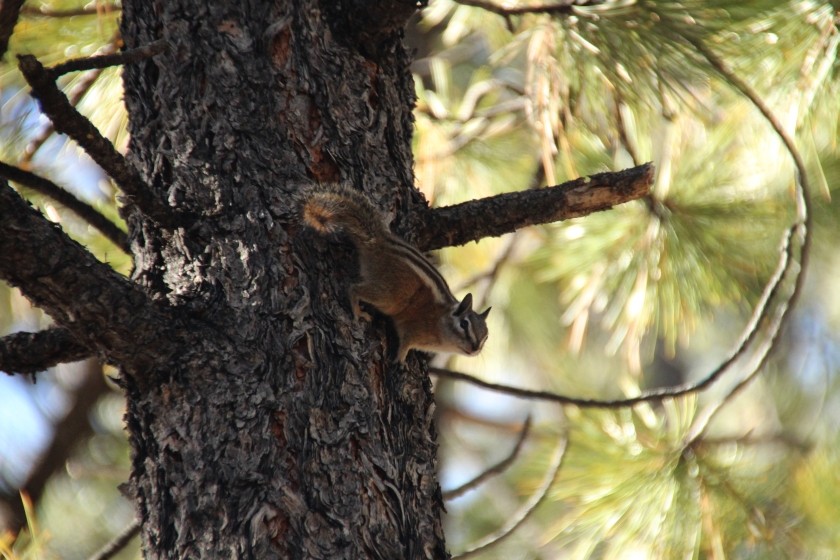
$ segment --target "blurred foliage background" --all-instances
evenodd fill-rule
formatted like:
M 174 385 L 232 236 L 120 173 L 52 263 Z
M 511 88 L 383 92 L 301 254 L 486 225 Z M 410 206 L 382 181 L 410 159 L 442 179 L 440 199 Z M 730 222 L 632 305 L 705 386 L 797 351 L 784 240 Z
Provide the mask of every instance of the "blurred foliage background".
M 796 308 L 755 379 L 743 391 L 731 392 L 745 366 L 703 392 L 613 409 L 568 406 L 512 397 L 443 378 L 436 380 L 443 490 L 457 486 L 508 455 L 528 414 L 534 425 L 512 467 L 448 503 L 447 540 L 454 555 L 515 520 L 532 497 L 545 495 L 512 535 L 477 558 L 833 558 L 840 555 L 840 376 L 840 227 L 832 198 L 840 177 L 838 2 L 794 0 L 618 0 L 515 2 L 433 0 L 413 21 L 406 38 L 416 51 L 417 101 L 415 147 L 417 184 L 434 206 L 540 186 L 653 160 L 658 172 L 650 198 L 580 219 L 526 230 L 439 253 L 440 267 L 454 289 L 493 306 L 488 344 L 478 359 L 435 358 L 437 364 L 494 382 L 588 398 L 614 399 L 700 380 L 731 354 L 777 265 L 783 233 L 795 218 L 795 171 L 790 156 L 760 112 L 696 47 L 702 43 L 757 92 L 795 140 L 806 164 L 813 197 L 813 248 Z M 11 502 L 33 473 L 49 472 L 30 514 L 31 530 L 14 545 L 0 544 L 3 555 L 25 558 L 85 558 L 133 519 L 132 505 L 115 490 L 130 468 L 119 392 L 104 383 L 102 366 L 88 362 L 57 367 L 32 382 L 23 376 L 0 377 L 0 501 Z M 75 145 L 54 134 L 32 101 L 14 63 L 14 53 L 33 53 L 45 64 L 118 49 L 119 4 L 27 1 L 0 71 L 0 161 L 42 173 L 117 221 L 114 187 Z M 121 148 L 126 135 L 118 69 L 67 75 L 60 84 L 86 115 Z M 131 261 L 95 231 L 49 199 L 19 186 L 19 191 L 101 258 L 128 274 Z M 15 291 L 0 284 L 0 333 L 39 330 L 50 322 Z M 44 465 L 65 417 L 83 418 L 72 436 L 73 450 L 56 464 Z M 121 558 L 140 557 L 136 540 Z

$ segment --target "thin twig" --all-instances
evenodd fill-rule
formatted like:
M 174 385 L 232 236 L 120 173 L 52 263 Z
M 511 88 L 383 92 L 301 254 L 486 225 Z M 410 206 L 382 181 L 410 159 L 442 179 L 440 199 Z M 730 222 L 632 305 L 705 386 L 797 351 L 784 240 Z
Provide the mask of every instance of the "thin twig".
M 792 308 L 791 304 L 793 293 L 785 301 L 780 303 L 776 318 L 769 329 L 770 333 L 764 343 L 759 349 L 760 357 L 754 365 L 743 378 L 733 387 L 727 393 L 722 399 L 709 405 L 696 416 L 685 439 L 684 446 L 689 447 L 695 444 L 703 435 L 714 417 L 723 407 L 744 390 L 763 369 L 769 358 L 777 340 L 781 333 L 781 327 Z M 797 274 L 801 277 L 801 268 Z
M 124 252 L 128 254 L 130 249 L 126 234 L 107 218 L 89 204 L 77 198 L 73 194 L 50 181 L 33 173 L 5 163 L 0 161 L 0 176 L 36 191 L 50 198 L 69 209 L 98 230 Z
M 810 189 L 807 178 L 807 170 L 803 160 L 793 140 L 772 111 L 754 89 L 730 69 L 726 63 L 697 38 L 686 38 L 725 79 L 751 101 L 779 136 L 793 160 L 795 166 L 796 200 L 798 223 L 792 227 L 791 232 L 798 231 L 801 242 L 798 259 L 789 258 L 794 235 L 790 237 L 791 243 L 780 257 L 780 264 L 787 259 L 789 264 L 785 265 L 782 276 L 790 271 L 795 277 L 790 295 L 780 303 L 777 318 L 766 339 L 760 359 L 720 401 L 709 406 L 697 417 L 690 430 L 685 445 L 690 446 L 703 436 L 713 417 L 754 379 L 763 368 L 791 311 L 802 291 L 805 271 L 810 251 L 811 235 Z M 798 270 L 793 269 L 794 264 L 798 264 Z
M 77 71 L 106 68 L 112 66 L 134 63 L 150 58 L 165 51 L 168 44 L 166 40 L 162 39 L 142 46 L 117 53 L 71 59 L 46 69 L 46 70 L 54 79 L 64 74 Z
M 805 163 L 793 140 L 771 110 L 752 87 L 738 76 L 715 54 L 702 42 L 702 41 L 690 38 L 686 38 L 706 59 L 709 63 L 737 89 L 750 100 L 753 105 L 758 109 L 780 138 L 791 156 L 797 171 L 795 178 L 798 187 L 797 192 L 797 217 L 804 227 L 801 252 L 799 263 L 801 271 L 797 278 L 794 292 L 789 303 L 792 307 L 801 293 L 801 287 L 804 280 L 804 271 L 807 267 L 807 261 L 810 254 L 812 221 L 810 209 L 811 203 L 811 195 Z
M 459 381 L 463 381 L 485 389 L 523 399 L 538 400 L 581 407 L 616 409 L 635 405 L 640 403 L 678 397 L 698 391 L 702 388 L 699 383 L 675 388 L 666 388 L 653 391 L 635 397 L 611 400 L 577 398 L 543 390 L 534 390 L 521 388 L 508 385 L 492 383 L 462 372 L 436 367 L 429 367 L 429 373 L 435 376 Z
M 620 92 L 616 89 L 613 93 L 614 93 L 613 105 L 614 109 L 617 129 L 619 137 L 619 140 L 630 156 L 634 165 L 638 165 L 640 160 L 636 150 L 628 135 L 625 120 L 622 114 L 621 109 L 623 102 Z
M 163 225 L 174 226 L 176 222 L 172 209 L 146 185 L 138 171 L 126 161 L 109 140 L 103 137 L 93 124 L 73 107 L 65 95 L 58 89 L 51 75 L 33 55 L 20 55 L 19 66 L 25 78 L 32 88 L 32 95 L 40 102 L 42 110 L 52 121 L 58 132 L 65 133 L 76 141 L 116 182 L 127 197 L 133 202 L 150 218 Z
M 126 547 L 133 538 L 139 534 L 140 528 L 140 522 L 135 519 L 119 534 L 94 554 L 87 560 L 107 560 L 113 557 Z
M 509 454 L 501 461 L 490 467 L 472 479 L 461 485 L 453 489 L 443 492 L 443 496 L 444 500 L 451 500 L 461 496 L 467 492 L 474 489 L 484 483 L 491 478 L 505 471 L 511 466 L 518 456 L 529 433 L 532 422 L 530 414 L 526 419 L 520 432 L 516 444 Z
M 456 291 L 461 292 L 485 280 L 486 284 L 480 297 L 476 298 L 476 308 L 482 308 L 486 306 L 488 296 L 494 285 L 502 268 L 507 264 L 513 253 L 519 239 L 519 232 L 514 232 L 511 236 L 505 248 L 495 260 L 491 267 L 473 276 L 460 285 Z
M 511 16 L 528 14 L 532 13 L 555 14 L 569 14 L 573 13 L 576 5 L 582 5 L 572 0 L 562 0 L 561 2 L 549 4 L 530 5 L 515 7 L 505 7 L 491 1 L 481 0 L 455 0 L 456 3 L 463 5 L 480 8 L 486 11 L 500 15 L 507 19 Z M 596 1 L 594 4 L 601 3 Z
M 552 392 L 532 390 L 491 383 L 464 373 L 430 366 L 429 373 L 441 377 L 468 382 L 483 388 L 521 398 L 556 402 L 560 404 L 592 408 L 606 408 L 611 409 L 628 407 L 644 402 L 657 401 L 667 398 L 674 398 L 701 391 L 719 380 L 739 358 L 745 355 L 759 331 L 759 325 L 764 322 L 769 310 L 769 302 L 775 297 L 791 258 L 790 252 L 792 248 L 791 239 L 798 226 L 793 226 L 787 233 L 783 241 L 782 257 L 773 276 L 767 285 L 744 332 L 742 339 L 728 358 L 700 381 L 671 387 L 666 387 L 646 392 L 638 396 L 612 400 L 588 399 L 570 397 Z
M 500 543 L 509 536 L 526 521 L 539 505 L 543 502 L 552 486 L 555 482 L 560 471 L 568 444 L 567 438 L 563 437 L 553 455 L 549 469 L 540 486 L 524 505 L 513 515 L 508 518 L 506 524 L 497 531 L 486 536 L 460 554 L 452 556 L 453 560 L 467 558 Z

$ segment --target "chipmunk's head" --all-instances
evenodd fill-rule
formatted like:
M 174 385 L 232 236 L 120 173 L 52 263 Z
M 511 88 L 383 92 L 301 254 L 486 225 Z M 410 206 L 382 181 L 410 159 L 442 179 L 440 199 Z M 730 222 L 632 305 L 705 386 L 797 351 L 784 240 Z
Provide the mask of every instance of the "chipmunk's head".
M 463 300 L 455 307 L 449 317 L 446 327 L 446 341 L 453 351 L 468 355 L 475 355 L 481 350 L 488 336 L 488 330 L 485 319 L 489 315 L 490 307 L 481 313 L 476 313 L 472 308 L 472 294 L 467 294 Z

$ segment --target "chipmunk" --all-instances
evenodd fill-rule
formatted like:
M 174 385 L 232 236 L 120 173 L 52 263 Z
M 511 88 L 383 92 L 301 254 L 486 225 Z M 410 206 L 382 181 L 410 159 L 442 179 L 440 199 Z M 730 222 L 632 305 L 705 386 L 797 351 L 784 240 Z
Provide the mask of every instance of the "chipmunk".
M 456 352 L 468 355 L 477 354 L 482 348 L 488 334 L 486 318 L 491 308 L 477 314 L 472 308 L 472 295 L 468 293 L 460 303 L 452 294 L 445 280 L 430 262 L 418 251 L 390 232 L 381 215 L 363 195 L 349 189 L 333 187 L 329 190 L 311 193 L 303 203 L 302 218 L 305 223 L 323 235 L 341 233 L 350 239 L 358 252 L 361 280 L 351 286 L 349 294 L 354 317 L 371 320 L 370 315 L 361 309 L 360 302 L 366 302 L 392 319 L 399 341 L 396 357 L 402 363 L 411 349 L 438 352 Z

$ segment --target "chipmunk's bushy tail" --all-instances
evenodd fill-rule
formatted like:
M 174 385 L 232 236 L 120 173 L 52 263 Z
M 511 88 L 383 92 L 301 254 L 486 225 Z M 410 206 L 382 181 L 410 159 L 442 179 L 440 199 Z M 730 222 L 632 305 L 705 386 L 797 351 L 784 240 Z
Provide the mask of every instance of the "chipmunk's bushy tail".
M 392 235 L 383 222 L 380 214 L 364 196 L 357 192 L 343 187 L 332 186 L 327 190 L 313 192 L 306 199 L 303 205 L 302 218 L 305 223 L 322 234 L 341 233 L 348 235 L 354 243 L 367 243 Z

